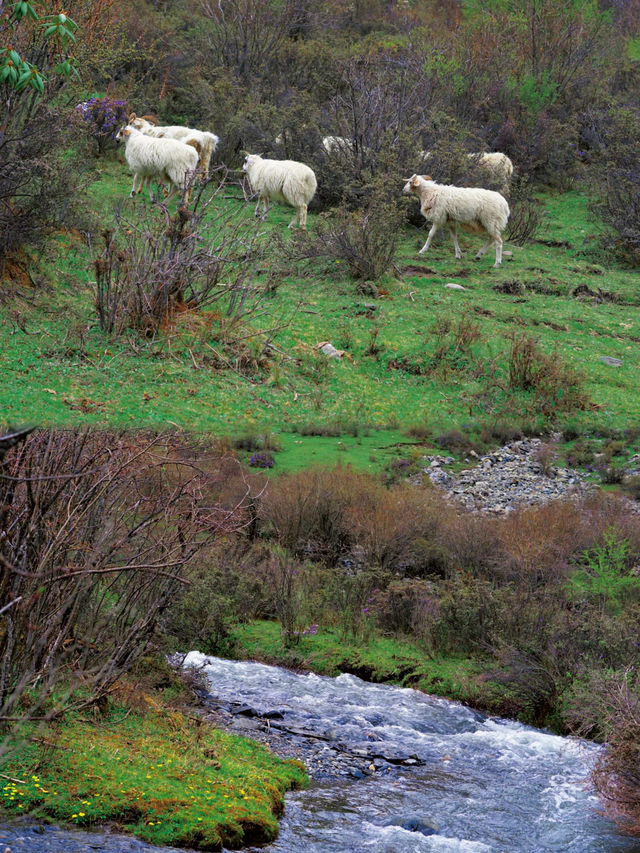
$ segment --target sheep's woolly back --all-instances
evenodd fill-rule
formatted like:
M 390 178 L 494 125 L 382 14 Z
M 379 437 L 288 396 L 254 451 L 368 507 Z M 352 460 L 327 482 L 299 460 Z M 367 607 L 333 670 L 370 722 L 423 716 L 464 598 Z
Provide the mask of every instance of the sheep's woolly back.
M 499 192 L 478 188 L 464 188 L 438 184 L 426 177 L 414 175 L 405 186 L 404 191 L 414 193 L 420 197 L 421 211 L 425 218 L 438 225 L 454 222 L 484 230 L 491 234 L 502 231 L 506 226 L 510 212 L 508 203 Z
M 152 137 L 180 140 L 185 143 L 192 140 L 198 143 L 202 168 L 207 174 L 211 157 L 219 142 L 219 137 L 213 133 L 183 126 L 160 126 L 149 121 L 147 117 L 137 117 L 132 113 L 133 118 L 129 123 L 133 127 Z
M 325 136 L 322 140 L 322 145 L 326 153 L 330 154 L 338 152 L 351 152 L 353 148 L 353 144 L 351 140 L 340 136 Z
M 492 153 L 472 154 L 467 156 L 475 161 L 478 167 L 498 181 L 509 182 L 513 174 L 514 169 L 513 164 L 508 156 L 499 152 L 490 152 Z
M 286 203 L 296 208 L 309 204 L 315 193 L 317 186 L 315 174 L 310 167 L 297 161 L 264 159 L 259 155 L 247 155 L 243 168 L 254 190 L 259 196 Z
M 158 176 L 166 179 L 180 189 L 184 187 L 187 178 L 188 172 L 196 169 L 198 161 L 198 152 L 194 146 L 173 139 L 159 139 L 145 135 L 135 128 L 128 126 L 118 133 L 126 139 L 125 157 L 132 172 L 141 177 L 154 177 Z

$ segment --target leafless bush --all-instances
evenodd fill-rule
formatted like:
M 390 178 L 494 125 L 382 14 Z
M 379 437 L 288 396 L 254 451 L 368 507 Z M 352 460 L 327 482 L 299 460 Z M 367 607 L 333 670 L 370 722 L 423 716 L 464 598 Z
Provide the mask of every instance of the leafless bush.
M 401 237 L 401 225 L 404 218 L 403 204 L 390 196 L 391 185 L 383 179 L 378 179 L 374 185 L 367 188 L 368 198 L 363 207 L 357 210 L 342 210 L 318 221 L 313 233 L 298 234 L 295 240 L 286 247 L 286 253 L 291 260 L 324 260 L 331 269 L 336 269 L 335 264 L 344 264 L 351 275 L 361 281 L 377 281 L 393 267 L 396 253 Z
M 640 837 L 640 701 L 637 686 L 631 687 L 629 678 L 621 681 L 609 691 L 608 700 L 612 708 L 610 723 L 612 729 L 605 752 L 601 755 L 593 774 L 593 780 L 608 813 L 617 823 L 621 831 L 636 837 Z
M 515 333 L 511 337 L 511 347 L 508 366 L 508 383 L 511 390 L 527 392 L 531 398 L 531 410 L 548 417 L 558 411 L 568 411 L 587 408 L 588 399 L 584 384 L 584 379 L 580 372 L 566 364 L 557 353 L 549 355 L 543 352 L 535 339 L 526 334 Z
M 116 215 L 115 229 L 103 231 L 104 249 L 94 263 L 96 278 L 96 306 L 101 329 L 116 337 L 129 328 L 141 330 L 150 335 L 172 323 L 177 313 L 190 309 L 200 309 L 217 302 L 229 325 L 255 310 L 261 291 L 254 280 L 255 266 L 262 253 L 257 226 L 228 206 L 220 204 L 225 187 L 225 175 L 219 172 L 219 183 L 207 200 L 199 193 L 192 211 L 180 206 L 173 217 L 162 204 L 135 216 L 121 209 Z
M 506 238 L 511 243 L 521 246 L 530 241 L 535 237 L 540 227 L 543 216 L 542 208 L 538 200 L 527 194 L 528 182 L 526 178 L 514 181 L 509 198 L 510 210 L 510 215 L 507 227 Z
M 215 534 L 232 530 L 247 522 L 242 510 L 247 492 L 226 503 L 216 497 L 214 472 L 206 472 L 170 438 L 71 430 L 34 433 L 23 445 L 8 452 L 0 469 L 0 560 L 3 569 L 0 584 L 0 721 L 43 715 L 54 716 L 70 707 L 98 699 L 144 650 L 164 610 L 185 581 L 184 568 Z

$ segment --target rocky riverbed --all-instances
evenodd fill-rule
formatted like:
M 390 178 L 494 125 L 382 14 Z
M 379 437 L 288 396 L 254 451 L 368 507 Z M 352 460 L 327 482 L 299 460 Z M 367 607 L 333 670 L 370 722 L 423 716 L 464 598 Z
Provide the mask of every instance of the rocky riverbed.
M 452 500 L 471 510 L 498 515 L 507 514 L 522 506 L 543 504 L 554 500 L 571 497 L 582 497 L 598 487 L 586 480 L 586 475 L 574 469 L 556 467 L 551 462 L 549 449 L 540 439 L 530 438 L 512 442 L 482 457 L 477 457 L 477 465 L 454 474 L 448 468 L 454 461 L 452 457 L 436 456 L 424 456 L 425 468 L 415 481 L 420 481 L 426 476 Z
M 205 717 L 218 727 L 259 741 L 280 757 L 288 759 L 297 759 L 303 762 L 310 777 L 315 781 L 323 782 L 342 779 L 360 779 L 374 775 L 387 775 L 402 772 L 403 768 L 415 767 L 424 763 L 415 754 L 399 750 L 380 750 L 379 744 L 369 746 L 359 743 L 354 746 L 343 741 L 331 727 L 320 731 L 285 722 L 285 714 L 278 711 L 261 712 L 246 704 L 219 700 L 214 695 L 205 692 L 198 695 L 206 710 Z

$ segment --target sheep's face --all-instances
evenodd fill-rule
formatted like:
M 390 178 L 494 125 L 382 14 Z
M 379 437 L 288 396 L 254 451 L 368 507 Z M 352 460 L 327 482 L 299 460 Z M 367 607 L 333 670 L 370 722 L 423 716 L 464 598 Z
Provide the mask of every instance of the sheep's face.
M 246 154 L 246 156 L 242 169 L 243 172 L 247 173 L 254 164 L 260 159 L 260 155 L 254 154 Z
M 137 118 L 137 117 L 129 121 L 129 125 L 134 128 L 143 131 L 153 126 L 152 124 L 143 118 Z
M 131 134 L 131 129 L 129 125 L 128 125 L 119 129 L 115 136 L 116 141 L 119 142 L 123 140 L 126 141 Z
M 420 178 L 415 174 L 409 179 L 408 179 L 403 189 L 404 194 L 416 193 L 420 193 Z

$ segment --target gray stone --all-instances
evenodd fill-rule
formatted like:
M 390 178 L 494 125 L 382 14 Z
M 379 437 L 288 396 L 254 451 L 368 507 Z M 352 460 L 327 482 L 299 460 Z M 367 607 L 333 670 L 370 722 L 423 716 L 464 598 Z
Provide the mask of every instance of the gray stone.
M 617 367 L 621 367 L 624 362 L 620 359 L 608 356 L 602 356 L 598 359 L 602 362 L 610 366 Z

